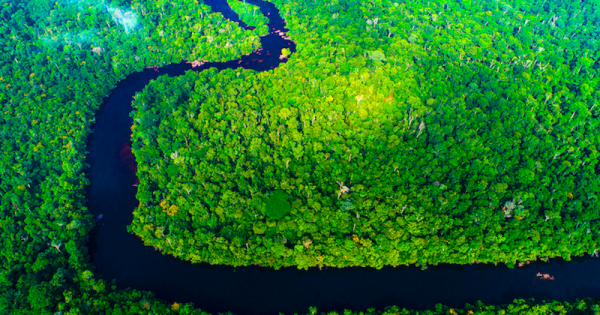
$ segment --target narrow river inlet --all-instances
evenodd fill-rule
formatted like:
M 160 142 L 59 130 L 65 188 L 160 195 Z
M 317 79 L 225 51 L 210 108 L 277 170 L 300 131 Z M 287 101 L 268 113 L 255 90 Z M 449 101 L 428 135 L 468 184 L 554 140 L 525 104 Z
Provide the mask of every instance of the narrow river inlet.
M 482 265 L 451 265 L 435 266 L 423 271 L 416 267 L 385 268 L 378 270 L 370 268 L 314 269 L 306 271 L 289 268 L 277 270 L 257 266 L 238 268 L 205 264 L 192 264 L 161 253 L 153 248 L 145 246 L 139 238 L 127 232 L 126 226 L 132 222 L 132 212 L 138 204 L 136 197 L 135 159 L 131 153 L 131 102 L 135 93 L 140 91 L 152 80 L 162 75 L 178 76 L 189 70 L 200 71 L 214 66 L 218 70 L 241 68 L 265 71 L 275 68 L 282 62 L 294 62 L 294 56 L 283 60 L 279 59 L 282 47 L 295 52 L 295 44 L 284 36 L 288 29 L 274 4 L 260 0 L 245 0 L 249 3 L 259 6 L 261 11 L 269 20 L 269 34 L 261 38 L 261 49 L 239 59 L 221 63 L 208 63 L 192 69 L 189 63 L 174 64 L 133 74 L 122 80 L 105 101 L 97 115 L 93 134 L 88 145 L 89 177 L 92 183 L 88 188 L 88 207 L 94 216 L 104 215 L 90 235 L 89 246 L 96 272 L 109 281 L 115 278 L 119 287 L 151 291 L 159 298 L 174 302 L 194 302 L 196 307 L 209 312 L 231 312 L 242 315 L 287 313 L 307 313 L 310 306 L 316 306 L 322 311 L 353 309 L 357 311 L 394 305 L 416 309 L 432 308 L 437 302 L 456 308 L 479 300 L 489 304 L 509 303 L 516 299 L 534 298 L 539 301 L 549 299 L 562 301 L 600 295 L 600 260 L 591 258 L 578 259 L 568 262 L 555 258 L 548 263 L 536 262 L 520 268 L 510 269 L 504 266 Z M 224 0 L 207 0 L 207 4 L 216 12 L 248 29 Z

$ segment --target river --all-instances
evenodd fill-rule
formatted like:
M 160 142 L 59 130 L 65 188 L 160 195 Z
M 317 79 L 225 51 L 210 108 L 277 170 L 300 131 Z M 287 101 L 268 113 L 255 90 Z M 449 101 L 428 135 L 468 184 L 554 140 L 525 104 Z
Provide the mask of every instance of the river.
M 516 298 L 552 299 L 562 301 L 600 295 L 600 259 L 575 259 L 569 262 L 554 258 L 550 263 L 536 262 L 521 268 L 509 269 L 503 266 L 483 265 L 451 265 L 435 266 L 423 271 L 415 267 L 384 268 L 380 271 L 371 268 L 315 269 L 303 271 L 292 268 L 277 270 L 261 267 L 237 268 L 204 264 L 192 264 L 161 253 L 144 245 L 140 239 L 126 231 L 126 226 L 132 222 L 132 212 L 137 205 L 134 170 L 135 160 L 130 151 L 131 103 L 134 94 L 160 75 L 178 76 L 191 69 L 190 64 L 180 63 L 132 74 L 120 82 L 106 99 L 97 114 L 93 133 L 88 144 L 88 175 L 92 183 L 88 188 L 88 209 L 96 216 L 102 213 L 103 218 L 91 233 L 89 245 L 96 272 L 107 280 L 116 279 L 119 287 L 152 291 L 159 298 L 172 302 L 194 302 L 195 306 L 212 313 L 231 311 L 239 315 L 308 313 L 308 306 L 316 306 L 322 311 L 349 309 L 364 310 L 371 307 L 380 308 L 390 305 L 416 309 L 432 308 L 437 302 L 456 308 L 479 300 L 490 304 L 509 303 Z M 286 61 L 278 58 L 282 48 L 290 48 L 294 53 L 296 44 L 282 37 L 286 32 L 285 23 L 274 5 L 260 0 L 245 0 L 260 7 L 262 13 L 269 18 L 270 34 L 261 38 L 262 49 L 240 59 L 221 63 L 209 63 L 192 70 L 199 71 L 211 67 L 221 69 L 242 67 L 259 71 L 269 70 Z M 222 12 L 225 18 L 239 23 L 238 17 L 223 0 L 204 1 L 216 12 Z M 550 274 L 555 280 L 542 280 L 535 276 L 538 272 Z

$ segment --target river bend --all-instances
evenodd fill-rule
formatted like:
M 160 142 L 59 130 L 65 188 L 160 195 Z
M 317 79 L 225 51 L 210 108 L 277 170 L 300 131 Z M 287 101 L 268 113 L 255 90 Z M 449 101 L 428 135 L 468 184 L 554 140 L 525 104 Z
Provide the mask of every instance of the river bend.
M 450 265 L 431 267 L 424 272 L 415 267 L 384 268 L 380 270 L 369 268 L 350 268 L 301 271 L 293 268 L 286 268 L 276 271 L 269 268 L 257 267 L 237 268 L 204 264 L 190 264 L 145 246 L 139 238 L 127 232 L 126 227 L 133 219 L 132 211 L 137 207 L 135 178 L 130 165 L 136 162 L 130 152 L 131 102 L 135 93 L 140 91 L 152 80 L 161 75 L 178 76 L 189 70 L 201 71 L 210 67 L 221 70 L 241 67 L 258 71 L 273 69 L 283 61 L 278 58 L 283 47 L 295 52 L 295 44 L 284 37 L 287 31 L 284 21 L 273 4 L 260 0 L 245 0 L 259 6 L 261 11 L 269 20 L 269 34 L 261 38 L 261 49 L 235 60 L 219 63 L 209 63 L 193 69 L 188 63 L 173 64 L 132 74 L 120 82 L 106 99 L 97 114 L 94 130 L 88 145 L 89 176 L 91 184 L 88 188 L 88 207 L 95 217 L 101 213 L 105 216 L 91 233 L 89 245 L 96 272 L 108 280 L 116 279 L 119 286 L 151 291 L 159 298 L 174 302 L 194 302 L 195 306 L 212 313 L 229 311 L 241 315 L 291 313 L 308 313 L 308 306 L 316 306 L 322 311 L 349 309 L 364 310 L 371 307 L 382 308 L 389 305 L 418 309 L 431 308 L 439 302 L 456 308 L 480 300 L 489 304 L 509 303 L 516 298 L 552 299 L 561 301 L 600 295 L 600 260 L 588 258 L 570 261 L 554 260 L 550 263 L 536 263 L 512 270 L 491 265 Z M 224 0 L 204 1 L 216 12 L 248 29 Z M 547 273 L 555 277 L 553 281 L 537 279 L 537 272 Z

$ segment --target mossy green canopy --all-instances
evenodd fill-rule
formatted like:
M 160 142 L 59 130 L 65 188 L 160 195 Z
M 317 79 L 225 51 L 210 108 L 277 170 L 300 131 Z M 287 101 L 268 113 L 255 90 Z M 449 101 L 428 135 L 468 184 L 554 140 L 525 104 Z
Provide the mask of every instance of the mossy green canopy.
M 276 220 L 281 218 L 285 215 L 291 211 L 291 205 L 288 201 L 288 194 L 281 190 L 277 190 L 272 193 L 266 202 L 266 214 L 272 219 L 276 219 Z

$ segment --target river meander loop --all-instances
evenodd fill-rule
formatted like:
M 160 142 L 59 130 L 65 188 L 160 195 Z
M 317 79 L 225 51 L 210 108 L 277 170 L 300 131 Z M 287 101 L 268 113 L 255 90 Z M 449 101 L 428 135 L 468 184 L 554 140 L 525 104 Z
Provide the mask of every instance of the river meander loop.
M 286 60 L 279 59 L 282 48 L 290 48 L 294 53 L 296 44 L 284 37 L 287 31 L 284 21 L 273 4 L 260 0 L 245 0 L 251 4 L 259 6 L 261 11 L 269 20 L 269 34 L 261 38 L 261 49 L 235 60 L 219 63 L 208 63 L 192 69 L 189 63 L 173 64 L 132 74 L 120 82 L 107 98 L 97 114 L 94 130 L 88 145 L 89 176 L 91 184 L 88 188 L 88 207 L 95 217 L 102 213 L 103 218 L 91 234 L 89 246 L 96 272 L 109 281 L 115 278 L 119 287 L 152 291 L 160 298 L 173 302 L 194 302 L 195 306 L 212 313 L 229 311 L 241 315 L 249 314 L 308 313 L 308 306 L 317 306 L 320 311 L 351 309 L 358 311 L 372 307 L 381 308 L 390 305 L 416 309 L 431 308 L 439 302 L 456 308 L 480 300 L 489 304 L 509 303 L 516 298 L 552 299 L 561 301 L 600 295 L 600 259 L 582 259 L 566 262 L 556 259 L 549 263 L 535 263 L 523 268 L 510 269 L 491 265 L 450 265 L 431 267 L 424 272 L 415 267 L 384 268 L 380 270 L 369 268 L 353 268 L 300 271 L 293 268 L 286 268 L 276 271 L 269 268 L 255 267 L 237 268 L 204 264 L 192 264 L 161 253 L 150 247 L 146 247 L 140 239 L 126 231 L 133 218 L 132 212 L 137 205 L 135 181 L 135 159 L 130 151 L 131 103 L 133 96 L 159 75 L 179 76 L 188 70 L 200 71 L 212 67 L 222 70 L 242 67 L 259 71 L 273 69 Z M 225 0 L 205 0 L 212 10 L 248 29 L 229 7 Z M 555 280 L 542 280 L 536 277 L 537 272 L 551 274 Z

